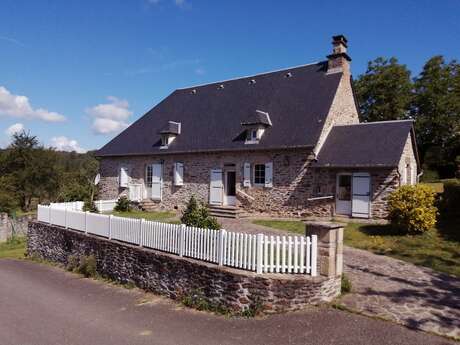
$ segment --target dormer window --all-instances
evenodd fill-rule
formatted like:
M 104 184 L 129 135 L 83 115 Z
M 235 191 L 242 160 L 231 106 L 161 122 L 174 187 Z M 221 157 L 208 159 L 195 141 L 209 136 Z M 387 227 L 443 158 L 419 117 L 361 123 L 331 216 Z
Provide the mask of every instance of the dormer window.
M 181 132 L 181 123 L 172 121 L 168 121 L 168 122 L 159 133 L 161 137 L 161 149 L 167 149 L 169 146 L 176 138 Z
M 246 133 L 246 139 L 245 144 L 257 144 L 261 139 L 265 131 L 265 129 L 272 126 L 272 124 L 268 113 L 258 110 L 254 112 L 247 117 L 246 121 L 242 122 L 241 126 L 245 127 Z

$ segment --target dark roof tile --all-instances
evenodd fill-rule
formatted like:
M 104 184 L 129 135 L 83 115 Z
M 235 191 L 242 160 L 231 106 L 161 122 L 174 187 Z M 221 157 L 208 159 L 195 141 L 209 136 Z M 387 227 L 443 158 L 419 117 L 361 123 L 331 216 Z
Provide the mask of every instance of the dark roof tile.
M 331 130 L 317 157 L 317 161 L 313 166 L 320 167 L 397 167 L 406 142 L 408 135 L 413 129 L 413 120 L 405 120 L 403 121 L 394 121 L 363 123 L 359 124 L 334 126 Z
M 316 144 L 342 75 L 342 73 L 326 74 L 326 62 L 323 62 L 264 74 L 176 90 L 165 99 L 98 151 L 98 156 L 113 155 L 137 155 L 161 153 L 265 149 L 295 147 L 311 147 Z M 241 135 L 244 130 L 241 125 L 251 113 L 258 109 L 269 113 L 272 124 L 257 145 L 246 145 Z M 181 122 L 181 133 L 165 151 L 160 149 L 160 132 L 168 121 Z M 292 74 L 290 78 L 284 77 L 288 71 Z M 221 84 L 225 85 L 223 89 L 217 88 Z M 249 84 L 253 78 L 257 83 Z

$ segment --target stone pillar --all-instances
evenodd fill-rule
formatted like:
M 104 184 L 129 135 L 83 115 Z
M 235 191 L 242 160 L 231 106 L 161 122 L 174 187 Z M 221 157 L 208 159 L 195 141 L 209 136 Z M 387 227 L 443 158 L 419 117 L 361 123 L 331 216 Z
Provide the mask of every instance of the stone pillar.
M 5 241 L 7 240 L 8 236 L 8 214 L 6 213 L 0 213 L 0 242 Z
M 313 221 L 305 221 L 306 227 L 306 236 L 314 235 L 318 235 L 318 262 L 320 274 L 329 277 L 338 277 L 342 275 L 343 269 L 343 225 L 336 223 Z

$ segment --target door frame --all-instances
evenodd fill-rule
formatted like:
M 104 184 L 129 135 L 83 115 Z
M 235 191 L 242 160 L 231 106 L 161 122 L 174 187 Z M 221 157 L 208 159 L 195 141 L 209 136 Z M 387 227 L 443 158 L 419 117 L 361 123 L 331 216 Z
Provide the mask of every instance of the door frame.
M 234 168 L 228 168 L 224 169 L 224 176 L 223 180 L 224 186 L 223 200 L 223 204 L 227 206 L 235 206 L 236 204 L 236 169 Z M 228 173 L 232 171 L 235 175 L 235 182 L 234 180 L 235 186 L 235 194 L 234 196 L 230 196 L 226 193 L 228 193 L 228 185 L 229 187 L 228 178 Z
M 209 204 L 211 205 L 222 206 L 224 201 L 224 193 L 224 173 L 223 169 L 219 168 L 215 168 L 210 170 L 210 174 L 209 193 Z M 220 176 L 220 181 L 221 185 L 219 188 L 221 189 L 220 194 L 220 201 L 218 202 L 213 202 L 212 199 L 212 195 L 213 187 L 212 183 L 213 181 L 212 179 L 213 171 L 214 173 L 219 172 Z
M 147 197 L 152 200 L 161 201 L 162 201 L 163 189 L 163 183 L 164 165 L 161 163 L 151 163 L 150 165 L 152 168 L 152 186 L 148 189 L 150 189 L 150 192 L 148 196 Z M 153 188 L 155 172 L 154 165 L 160 166 L 159 182 L 160 190 L 160 195 L 158 198 L 154 198 L 153 195 Z
M 352 203 L 352 217 L 359 218 L 370 218 L 371 214 L 372 187 L 372 185 L 371 174 L 367 172 L 355 172 L 352 176 L 352 191 L 351 195 Z M 355 194 L 353 188 L 354 185 L 353 180 L 356 178 L 366 178 L 368 181 L 368 192 L 366 195 L 362 194 Z M 353 203 L 355 200 L 358 201 L 360 197 L 367 197 L 367 213 L 360 212 L 354 211 Z M 355 199 L 355 195 L 357 196 Z
M 336 174 L 336 181 L 335 202 L 335 213 L 338 215 L 352 216 L 352 201 L 353 195 L 352 197 L 353 183 L 353 173 L 349 172 L 341 172 Z M 338 199 L 339 185 L 339 177 L 342 176 L 350 176 L 350 200 L 347 202 L 348 201 L 343 201 Z M 338 204 L 339 202 L 344 203 L 348 203 L 350 207 L 347 207 L 347 212 L 349 208 L 349 212 L 345 213 L 339 213 L 338 210 Z

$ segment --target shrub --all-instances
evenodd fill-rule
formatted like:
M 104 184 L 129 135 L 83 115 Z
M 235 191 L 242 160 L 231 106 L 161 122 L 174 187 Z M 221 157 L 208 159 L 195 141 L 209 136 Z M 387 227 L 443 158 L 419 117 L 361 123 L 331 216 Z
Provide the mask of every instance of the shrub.
M 449 180 L 444 183 L 444 191 L 440 198 L 439 206 L 442 217 L 447 218 L 454 218 L 460 216 L 460 181 L 456 180 Z
M 208 209 L 203 205 L 199 204 L 194 196 L 192 196 L 189 201 L 186 208 L 183 213 L 180 221 L 188 226 L 212 229 L 218 230 L 221 227 L 216 218 L 210 216 Z
M 352 286 L 351 282 L 348 277 L 344 274 L 342 274 L 341 281 L 341 293 L 343 294 L 351 292 Z
M 94 213 L 98 213 L 98 210 L 93 200 L 87 200 L 84 202 L 83 211 L 88 211 Z
M 78 268 L 77 266 L 74 270 L 75 272 L 83 275 L 88 278 L 89 277 L 95 277 L 97 273 L 96 272 L 96 259 L 94 255 L 90 255 L 88 256 L 84 256 L 80 257 Z
M 435 192 L 433 188 L 427 185 L 421 184 L 416 185 L 408 185 L 402 186 L 390 194 L 388 201 L 389 215 L 388 217 L 392 225 L 398 228 L 404 233 L 422 233 L 430 229 L 436 224 L 437 208 L 434 206 L 435 202 Z
M 118 199 L 115 207 L 114 210 L 120 212 L 129 212 L 131 211 L 131 207 L 129 199 L 125 196 L 123 196 Z
M 66 269 L 72 272 L 76 270 L 79 265 L 80 261 L 78 256 L 76 255 L 71 255 L 68 257 Z

